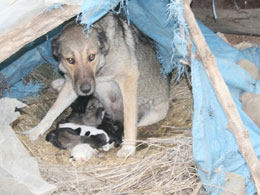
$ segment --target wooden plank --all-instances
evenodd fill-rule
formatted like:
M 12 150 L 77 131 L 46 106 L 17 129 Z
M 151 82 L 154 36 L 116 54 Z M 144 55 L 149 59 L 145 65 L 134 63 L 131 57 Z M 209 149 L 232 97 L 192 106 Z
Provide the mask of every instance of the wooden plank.
M 29 43 L 33 41 L 39 37 L 45 34 L 54 28 L 78 14 L 79 6 L 70 6 L 66 5 L 61 8 L 52 10 L 41 14 L 25 24 L 14 29 L 8 32 L 4 33 L 0 35 L 0 63 L 12 55 L 24 46 Z
M 236 34 L 253 35 L 260 36 L 260 9 L 242 9 L 238 10 L 234 9 L 216 9 L 217 19 L 214 19 L 212 8 L 210 7 L 209 9 L 205 9 L 193 8 L 192 10 L 197 20 L 198 19 L 199 20 L 215 32 L 220 32 L 225 33 Z

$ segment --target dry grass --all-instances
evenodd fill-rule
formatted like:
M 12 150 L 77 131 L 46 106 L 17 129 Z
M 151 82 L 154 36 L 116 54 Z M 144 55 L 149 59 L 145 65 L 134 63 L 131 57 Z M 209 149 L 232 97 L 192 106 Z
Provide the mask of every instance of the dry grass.
M 51 81 L 59 76 L 53 73 L 52 68 L 45 64 L 33 72 L 28 76 L 27 80 L 40 78 L 40 81 L 45 85 L 38 98 L 27 99 L 26 102 L 30 104 L 30 107 L 25 109 L 21 117 L 13 123 L 13 127 L 21 140 L 31 153 L 38 160 L 43 178 L 49 182 L 57 185 L 58 189 L 54 194 L 64 195 L 79 194 L 191 194 L 197 186 L 198 189 L 196 194 L 200 194 L 200 185 L 195 165 L 193 161 L 191 129 L 192 125 L 192 97 L 191 92 L 188 88 L 184 79 L 179 83 L 172 83 L 172 89 L 170 108 L 167 118 L 159 123 L 139 129 L 138 139 L 139 143 L 137 154 L 133 157 L 126 159 L 117 158 L 116 153 L 118 149 L 113 149 L 108 152 L 101 152 L 98 156 L 83 164 L 70 164 L 69 159 L 70 151 L 59 150 L 46 142 L 43 137 L 34 142 L 30 141 L 27 136 L 22 135 L 21 132 L 36 125 L 44 115 L 52 104 L 57 96 L 56 92 L 49 87 Z M 58 120 L 59 120 L 71 111 L 68 109 Z M 41 73 L 41 77 L 37 76 Z
M 191 194 L 193 190 L 200 183 L 196 173 L 196 168 L 193 162 L 191 153 L 192 148 L 191 147 L 192 141 L 191 137 L 181 137 L 168 138 L 167 140 L 163 139 L 153 139 L 147 142 L 149 147 L 145 149 L 145 153 L 141 155 L 139 153 L 138 158 L 127 160 L 121 162 L 115 161 L 114 164 L 106 165 L 102 164 L 89 166 L 87 162 L 85 166 L 75 167 L 64 167 L 45 164 L 41 164 L 41 169 L 45 170 L 43 176 L 44 177 L 51 182 L 57 185 L 58 189 L 57 194 L 139 194 Z M 62 172 L 62 178 L 56 174 Z M 152 153 L 148 154 L 149 150 L 153 150 Z

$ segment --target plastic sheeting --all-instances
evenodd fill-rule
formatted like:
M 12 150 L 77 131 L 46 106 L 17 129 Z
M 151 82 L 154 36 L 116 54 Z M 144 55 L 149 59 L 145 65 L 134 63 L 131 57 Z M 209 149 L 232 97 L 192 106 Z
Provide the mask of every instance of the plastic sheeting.
M 43 12 L 50 6 L 54 4 L 64 4 L 77 5 L 81 5 L 82 1 L 83 0 L 29 0 L 0 0 L 0 5 L 1 9 L 0 16 L 0 33 L 3 33 L 17 27 L 17 26 L 25 24 L 26 22 L 39 15 Z
M 233 172 L 243 176 L 245 181 L 247 194 L 254 194 L 255 188 L 248 169 L 239 151 L 233 134 L 226 128 L 227 124 L 227 120 L 222 108 L 217 99 L 204 68 L 201 62 L 194 58 L 191 59 L 193 92 L 194 104 L 193 127 L 193 149 L 194 159 L 198 167 L 200 176 L 205 188 L 209 194 L 218 194 L 221 189 L 209 186 L 222 186 L 226 181 L 227 172 Z M 150 0 L 142 1 L 132 0 L 120 5 L 126 5 L 125 10 L 131 21 L 145 33 L 156 41 L 157 45 L 159 58 L 163 65 L 162 72 L 167 73 L 176 68 L 180 70 L 182 66 L 178 61 L 185 53 L 185 41 L 178 33 L 178 28 L 177 23 L 183 24 L 181 13 L 175 10 L 180 10 L 181 1 L 178 1 L 178 5 L 175 1 L 166 1 Z M 228 45 L 214 33 L 200 23 L 199 24 L 202 32 L 205 37 L 210 49 L 215 56 L 218 64 L 219 69 L 225 81 L 228 86 L 244 124 L 249 131 L 250 138 L 258 158 L 260 155 L 260 136 L 259 129 L 249 117 L 243 112 L 241 104 L 239 100 L 241 93 L 245 91 L 259 93 L 259 81 L 257 81 L 248 73 L 236 64 L 241 59 L 248 59 L 260 68 L 260 48 L 252 48 L 240 51 Z M 83 23 L 90 27 L 94 21 L 100 18 L 108 11 L 113 8 L 119 2 L 123 2 L 118 0 L 102 1 L 89 1 L 85 0 L 81 7 Z M 193 53 L 195 52 L 195 48 L 193 48 Z
M 14 121 L 20 116 L 19 112 L 15 112 L 15 108 L 25 107 L 26 105 L 20 102 L 15 99 L 3 98 L 0 101 L 0 113 L 2 113 L 0 120 L 1 131 L 0 132 L 0 194 L 13 195 L 17 194 L 21 195 L 36 194 L 51 194 L 56 188 L 55 186 L 47 183 L 41 178 L 37 162 L 34 158 L 30 156 L 29 152 L 27 150 L 16 136 L 9 124 Z

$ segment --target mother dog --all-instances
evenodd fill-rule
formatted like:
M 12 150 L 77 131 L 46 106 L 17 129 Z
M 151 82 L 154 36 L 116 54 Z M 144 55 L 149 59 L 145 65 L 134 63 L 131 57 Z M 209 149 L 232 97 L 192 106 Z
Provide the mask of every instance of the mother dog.
M 128 26 L 126 22 L 117 16 L 108 14 L 97 22 L 94 25 L 89 32 L 85 33 L 83 26 L 74 24 L 68 26 L 63 30 L 62 34 L 53 41 L 53 54 L 59 58 L 59 67 L 65 76 L 65 81 L 59 94 L 56 101 L 46 115 L 38 125 L 27 132 L 30 136 L 30 140 L 35 140 L 41 135 L 49 129 L 56 118 L 79 96 L 84 96 L 93 94 L 100 100 L 104 107 L 106 112 L 115 119 L 124 122 L 124 140 L 122 148 L 118 151 L 117 156 L 124 157 L 134 154 L 137 134 L 137 126 L 143 126 L 152 124 L 166 117 L 168 110 L 168 102 L 169 90 L 168 81 L 161 76 L 160 71 L 160 65 L 157 60 L 155 51 L 150 40 L 146 37 L 133 26 Z

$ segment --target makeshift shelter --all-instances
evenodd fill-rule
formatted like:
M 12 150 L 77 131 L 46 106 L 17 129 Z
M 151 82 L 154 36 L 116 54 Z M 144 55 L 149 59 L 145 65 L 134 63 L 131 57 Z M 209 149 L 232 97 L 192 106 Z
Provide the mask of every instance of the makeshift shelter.
M 226 110 L 222 107 L 221 102 L 217 97 L 212 84 L 207 74 L 209 67 L 205 69 L 203 60 L 194 36 L 191 34 L 192 47 L 190 44 L 191 54 L 188 50 L 191 24 L 185 16 L 185 11 L 182 0 L 163 1 L 153 0 L 140 1 L 136 0 L 82 1 L 65 0 L 61 1 L 33 1 L 21 0 L 16 2 L 8 1 L 0 1 L 2 11 L 0 19 L 0 38 L 1 50 L 0 63 L 2 85 L 0 89 L 2 97 L 11 97 L 19 99 L 33 94 L 37 96 L 37 92 L 41 87 L 39 83 L 30 83 L 24 84 L 23 79 L 33 68 L 46 61 L 57 67 L 57 62 L 52 58 L 51 43 L 52 38 L 58 33 L 62 27 L 55 28 L 75 16 L 89 29 L 93 23 L 110 11 L 116 12 L 115 7 L 120 3 L 119 7 L 124 11 L 129 21 L 134 23 L 140 30 L 154 40 L 157 46 L 158 58 L 162 64 L 162 74 L 167 74 L 177 69 L 179 78 L 184 71 L 185 62 L 190 63 L 191 70 L 194 107 L 192 135 L 193 133 L 193 154 L 200 178 L 208 194 L 218 194 L 223 190 L 214 186 L 224 186 L 227 180 L 237 180 L 230 173 L 243 177 L 247 194 L 254 194 L 256 190 L 250 171 L 238 145 L 230 124 L 231 119 L 227 117 Z M 200 29 L 211 51 L 214 55 L 220 72 L 229 90 L 244 125 L 247 131 L 256 156 L 260 158 L 260 133 L 259 128 L 244 112 L 240 99 L 242 92 L 259 93 L 259 82 L 237 64 L 240 60 L 245 59 L 251 61 L 260 69 L 260 49 L 256 47 L 240 50 L 234 48 L 229 45 L 201 23 L 197 21 Z M 6 137 L 0 132 L 0 144 L 5 143 Z M 0 159 L 4 159 L 4 151 L 0 150 Z M 1 161 L 0 168 L 7 169 Z M 48 190 L 53 189 L 53 186 L 49 186 Z M 2 180 L 6 175 L 0 175 Z M 260 166 L 258 161 L 255 167 Z

